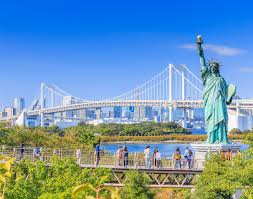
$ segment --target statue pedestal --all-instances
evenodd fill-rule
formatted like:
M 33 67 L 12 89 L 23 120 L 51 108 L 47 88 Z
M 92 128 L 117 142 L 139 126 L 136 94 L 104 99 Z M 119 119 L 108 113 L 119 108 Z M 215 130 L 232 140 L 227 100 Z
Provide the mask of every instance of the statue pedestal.
M 226 152 L 230 149 L 232 152 L 232 154 L 236 154 L 240 149 L 243 146 L 240 144 L 192 144 L 190 145 L 194 152 L 194 160 L 196 161 L 198 169 L 199 168 L 203 168 L 204 166 L 204 162 L 207 156 L 212 153 L 213 154 L 218 154 L 222 151 Z

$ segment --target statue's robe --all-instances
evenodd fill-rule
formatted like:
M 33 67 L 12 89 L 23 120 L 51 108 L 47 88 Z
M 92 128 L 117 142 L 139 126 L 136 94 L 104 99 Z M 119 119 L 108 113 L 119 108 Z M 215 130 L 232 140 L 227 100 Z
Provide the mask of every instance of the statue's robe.
M 227 103 L 226 105 L 227 97 L 227 92 L 228 86 L 225 80 L 219 74 L 215 75 L 211 73 L 210 69 L 206 66 L 202 66 L 201 73 L 202 78 L 204 87 L 203 95 L 204 103 L 206 130 L 208 134 L 207 143 L 211 144 L 224 143 L 228 143 L 227 132 L 228 115 L 227 110 Z

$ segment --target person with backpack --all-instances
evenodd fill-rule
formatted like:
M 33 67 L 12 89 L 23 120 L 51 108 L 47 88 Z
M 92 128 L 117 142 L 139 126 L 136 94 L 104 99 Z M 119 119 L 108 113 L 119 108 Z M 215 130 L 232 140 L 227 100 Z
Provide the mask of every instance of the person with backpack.
M 190 148 L 188 147 L 187 146 L 184 154 L 184 156 L 188 164 L 188 168 L 191 169 L 192 160 L 192 156 L 193 154 Z
M 122 164 L 121 165 L 123 154 L 122 146 L 119 146 L 118 151 L 117 149 L 117 154 L 118 166 L 121 166 Z
M 173 155 L 174 169 L 182 168 L 181 167 L 181 155 L 180 150 L 177 146 L 175 153 Z

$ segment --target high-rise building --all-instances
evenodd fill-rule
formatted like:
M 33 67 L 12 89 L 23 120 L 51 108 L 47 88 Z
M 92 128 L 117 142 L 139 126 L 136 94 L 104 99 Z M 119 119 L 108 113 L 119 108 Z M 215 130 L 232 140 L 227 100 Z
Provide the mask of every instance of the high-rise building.
M 88 120 L 91 119 L 95 119 L 96 117 L 95 110 L 93 109 L 86 109 L 86 117 Z
M 153 112 L 152 107 L 145 107 L 145 118 L 152 119 L 153 117 Z
M 63 99 L 63 105 L 67 105 L 74 104 L 74 98 L 71 96 L 64 96 Z M 63 113 L 63 117 L 66 118 L 73 118 L 74 116 L 74 112 L 72 111 L 67 111 Z
M 102 119 L 102 112 L 101 108 L 97 108 L 95 112 L 96 116 L 96 118 L 97 120 Z
M 114 118 L 121 118 L 122 114 L 122 107 L 121 106 L 117 106 L 115 107 L 114 108 Z
M 109 118 L 114 118 L 114 112 L 115 111 L 111 110 L 109 112 Z
M 152 111 L 152 107 L 135 107 L 134 110 L 134 120 L 139 121 L 143 120 L 144 118 L 147 119 L 152 119 L 153 115 Z
M 13 118 L 13 117 L 15 114 L 15 109 L 12 107 L 6 107 L 8 108 L 3 108 L 5 109 L 1 112 L 0 117 L 1 115 L 1 119 L 9 119 Z
M 14 98 L 13 105 L 14 111 L 14 115 L 18 115 L 22 112 L 25 107 L 25 102 L 24 98 Z

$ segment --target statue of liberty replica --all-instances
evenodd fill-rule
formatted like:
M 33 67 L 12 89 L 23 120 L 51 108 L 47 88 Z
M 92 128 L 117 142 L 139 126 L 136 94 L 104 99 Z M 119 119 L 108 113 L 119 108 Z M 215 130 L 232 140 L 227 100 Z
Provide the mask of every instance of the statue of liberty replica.
M 203 83 L 204 90 L 203 91 L 204 108 L 206 129 L 208 136 L 206 144 L 229 144 L 228 135 L 227 137 L 228 131 L 228 117 L 227 106 L 231 103 L 234 96 L 236 92 L 236 88 L 233 84 L 228 85 L 220 73 L 220 65 L 218 61 L 212 60 L 206 63 L 202 46 L 203 41 L 201 36 L 197 36 L 197 46 L 200 58 L 201 70 L 201 76 Z

